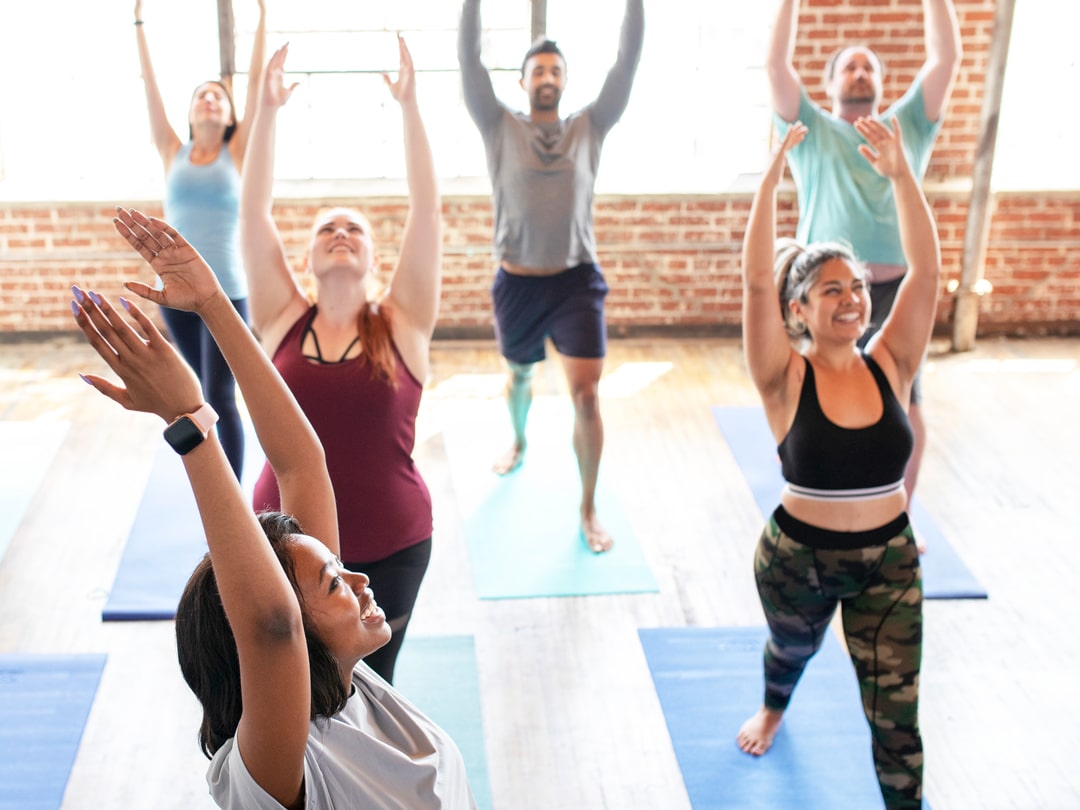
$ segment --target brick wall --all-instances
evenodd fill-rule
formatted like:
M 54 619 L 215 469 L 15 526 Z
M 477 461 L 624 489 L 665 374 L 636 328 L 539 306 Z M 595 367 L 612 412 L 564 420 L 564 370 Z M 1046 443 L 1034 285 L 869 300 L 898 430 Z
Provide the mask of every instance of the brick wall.
M 648 330 L 695 331 L 737 334 L 740 320 L 739 252 L 751 195 L 735 193 L 711 196 L 601 197 L 594 212 L 601 257 L 612 291 L 608 300 L 609 323 L 615 335 Z M 134 277 L 150 280 L 150 272 L 112 230 L 110 206 L 102 204 L 0 204 L 0 334 L 70 330 L 73 326 L 67 301 L 71 282 L 108 292 L 118 290 L 122 280 Z M 985 272 L 994 292 L 981 300 L 979 334 L 1080 333 L 1080 190 L 1073 192 L 999 193 L 994 200 Z M 965 48 L 960 76 L 927 176 L 926 187 L 942 236 L 945 281 L 959 277 L 968 190 L 993 18 L 993 0 L 956 0 Z M 912 79 L 924 59 L 920 0 L 803 0 L 796 63 L 815 99 L 825 102 L 817 77 L 837 44 L 862 39 L 873 43 L 886 59 L 885 101 L 894 101 Z M 490 335 L 491 213 L 487 197 L 449 196 L 444 198 L 445 236 L 444 288 L 438 333 L 445 337 Z M 317 209 L 336 200 L 292 200 L 279 203 L 274 212 L 296 268 L 302 268 L 311 222 Z M 404 213 L 404 201 L 398 198 L 364 199 L 362 208 L 372 222 L 384 269 L 392 268 Z M 781 193 L 780 231 L 792 234 L 796 218 L 793 192 Z M 953 300 L 945 290 L 938 312 L 939 331 L 947 331 Z M 142 203 L 146 211 L 160 213 L 158 203 Z

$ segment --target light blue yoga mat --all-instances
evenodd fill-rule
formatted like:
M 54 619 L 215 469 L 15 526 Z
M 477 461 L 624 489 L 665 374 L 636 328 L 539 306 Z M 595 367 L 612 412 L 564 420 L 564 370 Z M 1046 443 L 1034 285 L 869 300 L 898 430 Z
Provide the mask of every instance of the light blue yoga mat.
M 172 620 L 182 591 L 192 571 L 208 550 L 195 500 L 180 457 L 161 439 L 108 599 L 102 613 L 102 621 Z M 253 430 L 247 425 L 243 481 L 248 502 L 265 460 Z
M 408 635 L 404 643 L 395 670 L 395 688 L 449 734 L 463 755 L 470 785 L 479 810 L 491 810 L 492 804 L 487 764 L 474 636 L 418 636 Z
M 716 421 L 744 477 L 763 516 L 769 516 L 777 505 L 784 485 L 775 443 L 761 406 L 725 407 L 715 406 L 712 410 Z M 923 579 L 924 599 L 970 599 L 987 598 L 987 591 L 970 571 L 947 540 L 932 517 L 915 496 L 908 510 L 916 533 L 926 541 L 927 552 L 920 556 Z
M 106 655 L 0 655 L 0 810 L 55 810 L 61 806 L 64 792 L 106 659 Z
M 492 461 L 511 444 L 511 429 L 503 401 L 480 400 L 445 409 L 443 435 L 456 497 L 463 521 L 477 596 L 484 599 L 519 598 L 653 592 L 659 590 L 627 515 L 606 483 L 602 464 L 597 494 L 598 516 L 616 541 L 612 551 L 596 555 L 587 548 L 579 531 L 580 480 L 572 443 L 573 411 L 566 398 L 536 398 L 530 411 L 527 433 L 529 444 L 523 465 L 510 475 L 498 476 L 491 471 Z
M 4 463 L 0 467 L 0 555 L 1 559 L 24 516 L 70 427 L 69 422 L 39 421 L 0 421 L 0 446 Z
M 840 808 L 883 808 L 872 758 L 870 732 L 862 710 L 854 668 L 838 640 L 829 632 L 822 647 L 804 672 L 771 749 L 761 757 L 748 756 L 737 747 L 736 736 L 743 722 L 761 707 L 763 696 L 762 652 L 768 629 L 763 627 L 709 628 L 639 629 L 639 635 L 693 809 L 730 808 L 737 810 L 836 810 Z

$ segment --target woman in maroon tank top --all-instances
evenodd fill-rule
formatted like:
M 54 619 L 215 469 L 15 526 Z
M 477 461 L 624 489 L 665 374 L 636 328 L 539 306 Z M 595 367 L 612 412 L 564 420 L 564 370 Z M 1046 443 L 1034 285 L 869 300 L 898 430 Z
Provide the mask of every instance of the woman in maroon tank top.
M 252 321 L 266 352 L 271 356 L 314 426 L 325 449 L 337 500 L 343 561 L 348 568 L 368 574 L 395 637 L 366 662 L 389 681 L 430 555 L 432 517 L 429 493 L 412 460 L 415 421 L 440 299 L 441 205 L 430 148 L 418 107 L 411 55 L 399 35 L 399 71 L 396 81 L 384 74 L 385 83 L 402 110 L 409 207 L 391 283 L 384 294 L 376 298 L 374 278 L 378 265 L 371 225 L 359 211 L 339 207 L 318 215 L 307 253 L 307 269 L 316 291 L 314 305 L 294 275 L 272 214 L 272 193 L 275 119 L 294 88 L 283 83 L 288 46 L 278 49 L 267 65 L 260 103 L 252 129 L 241 190 L 242 247 L 249 280 Z M 276 483 L 266 470 L 257 487 L 255 508 L 275 508 Z

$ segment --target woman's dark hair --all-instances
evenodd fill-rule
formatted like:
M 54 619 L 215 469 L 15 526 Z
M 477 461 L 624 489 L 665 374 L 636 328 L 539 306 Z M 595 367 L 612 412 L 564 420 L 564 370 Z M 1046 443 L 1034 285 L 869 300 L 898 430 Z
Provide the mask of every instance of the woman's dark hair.
M 805 324 L 798 320 L 788 305 L 792 299 L 807 304 L 809 290 L 818 280 L 821 268 L 828 260 L 841 259 L 848 262 L 857 276 L 866 279 L 867 273 L 865 265 L 856 258 L 850 246 L 836 242 L 815 243 L 806 247 L 791 239 L 783 238 L 777 240 L 774 261 L 774 276 L 778 294 L 780 310 L 786 330 L 791 338 L 811 337 Z
M 175 623 L 179 664 L 184 678 L 204 709 L 198 736 L 201 750 L 209 759 L 227 741 L 235 735 L 242 712 L 242 702 L 239 660 L 234 635 L 222 605 L 210 555 L 206 554 L 192 574 L 179 601 Z M 260 523 L 296 594 L 301 607 L 308 654 L 311 684 L 311 719 L 329 718 L 343 709 L 349 697 L 337 660 L 310 628 L 302 594 L 297 583 L 294 563 L 288 549 L 295 535 L 303 533 L 300 525 L 293 517 L 277 512 L 265 512 L 258 515 Z
M 222 81 L 216 80 L 209 80 L 198 85 L 193 92 L 192 97 L 193 102 L 199 89 L 209 84 L 214 84 L 221 88 L 229 102 L 232 113 L 232 121 L 226 128 L 223 137 L 223 142 L 228 143 L 236 132 L 237 126 L 237 110 L 233 98 L 229 89 Z M 193 129 L 189 120 L 189 140 L 193 139 Z
M 558 55 L 566 64 L 566 58 L 555 42 L 541 35 L 533 43 L 525 55 L 522 62 L 521 69 L 522 76 L 524 77 L 526 63 L 533 57 L 543 53 L 549 53 Z

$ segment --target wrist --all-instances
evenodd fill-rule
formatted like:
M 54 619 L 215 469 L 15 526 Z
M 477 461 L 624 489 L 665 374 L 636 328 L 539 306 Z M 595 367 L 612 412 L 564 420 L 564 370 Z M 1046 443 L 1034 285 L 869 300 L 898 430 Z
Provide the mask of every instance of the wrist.
M 185 455 L 195 448 L 204 441 L 218 420 L 219 416 L 209 403 L 204 403 L 195 409 L 180 415 L 170 422 L 163 432 L 163 436 L 172 448 L 180 455 Z
M 138 18 L 134 20 L 134 25 L 137 26 L 142 26 L 145 22 L 141 19 L 138 19 Z

